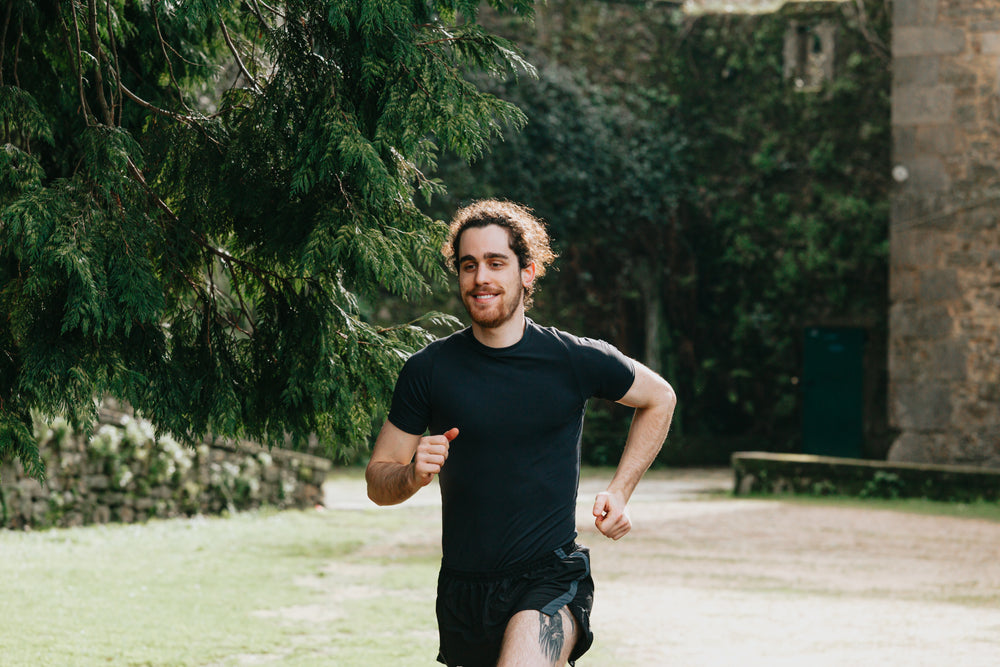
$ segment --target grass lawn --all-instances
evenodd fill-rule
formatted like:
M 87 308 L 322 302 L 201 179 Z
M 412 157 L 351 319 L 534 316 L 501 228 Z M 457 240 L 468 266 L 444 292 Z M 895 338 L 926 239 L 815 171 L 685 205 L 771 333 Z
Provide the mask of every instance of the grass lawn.
M 384 567 L 394 549 L 384 542 L 400 532 L 430 532 L 433 538 L 423 542 L 432 546 L 440 528 L 435 513 L 403 510 L 340 513 L 328 511 L 246 513 L 229 518 L 156 521 L 143 525 L 116 525 L 27 533 L 0 531 L 0 555 L 5 567 L 0 587 L 0 663 L 6 666 L 133 665 L 423 665 L 433 664 L 437 641 L 433 605 L 437 560 L 432 548 L 411 549 L 396 567 Z
M 0 558 L 5 566 L 0 586 L 0 666 L 208 666 L 265 665 L 362 667 L 435 665 L 437 639 L 433 605 L 439 557 L 440 509 L 420 502 L 385 510 L 368 505 L 361 486 L 352 509 L 244 513 L 229 518 L 204 518 L 29 532 L 0 531 Z M 782 501 L 839 505 L 1000 521 L 1000 506 L 993 504 L 960 505 L 909 500 L 895 501 L 784 497 Z M 619 643 L 632 641 L 627 627 L 607 623 L 585 664 L 622 666 Z M 728 493 L 701 495 L 702 500 L 734 501 Z M 598 561 L 610 572 L 616 558 L 609 553 Z M 362 486 L 357 473 L 345 473 L 343 479 Z M 619 557 L 634 553 L 638 543 L 631 544 Z M 671 529 L 650 539 L 670 539 Z M 612 610 L 606 604 L 601 611 L 610 619 Z M 605 599 L 613 597 L 612 589 L 605 588 Z

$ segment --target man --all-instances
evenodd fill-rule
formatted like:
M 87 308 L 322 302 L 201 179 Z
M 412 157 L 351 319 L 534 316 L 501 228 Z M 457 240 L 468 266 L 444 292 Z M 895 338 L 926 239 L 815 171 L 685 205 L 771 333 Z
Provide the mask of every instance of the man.
M 472 321 L 471 327 L 430 344 L 407 361 L 397 382 L 390 413 L 376 441 L 366 473 L 369 497 L 379 505 L 401 503 L 438 476 L 442 495 L 442 564 L 438 585 L 437 613 L 440 639 L 439 662 L 466 667 L 570 665 L 590 647 L 593 639 L 589 624 L 593 593 L 588 550 L 576 544 L 575 508 L 580 466 L 580 441 L 586 401 L 594 395 L 636 408 L 621 461 L 606 491 L 597 495 L 593 511 L 598 531 L 617 541 L 632 528 L 626 507 L 634 488 L 657 454 L 667 434 L 676 399 L 664 379 L 607 344 L 539 326 L 526 317 L 534 285 L 554 258 L 545 228 L 526 208 L 507 202 L 488 200 L 474 203 L 456 213 L 444 251 L 458 272 L 460 295 Z

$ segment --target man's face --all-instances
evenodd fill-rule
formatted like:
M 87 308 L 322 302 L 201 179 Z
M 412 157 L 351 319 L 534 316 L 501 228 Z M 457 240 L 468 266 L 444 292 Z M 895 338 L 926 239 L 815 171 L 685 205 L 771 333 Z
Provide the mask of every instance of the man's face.
M 459 287 L 462 300 L 474 323 L 484 328 L 497 328 L 509 321 L 523 304 L 524 289 L 534 277 L 533 265 L 523 270 L 519 268 L 517 256 L 510 246 L 509 231 L 495 224 L 484 227 L 467 228 L 461 235 L 458 256 Z

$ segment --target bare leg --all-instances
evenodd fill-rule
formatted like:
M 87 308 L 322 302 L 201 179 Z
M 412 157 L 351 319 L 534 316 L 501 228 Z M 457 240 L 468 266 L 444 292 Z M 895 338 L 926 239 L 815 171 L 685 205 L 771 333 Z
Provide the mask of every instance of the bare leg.
M 567 608 L 563 607 L 558 613 L 550 617 L 535 610 L 521 611 L 511 619 L 507 626 L 504 637 L 498 667 L 560 667 L 566 664 L 578 635 L 576 621 Z

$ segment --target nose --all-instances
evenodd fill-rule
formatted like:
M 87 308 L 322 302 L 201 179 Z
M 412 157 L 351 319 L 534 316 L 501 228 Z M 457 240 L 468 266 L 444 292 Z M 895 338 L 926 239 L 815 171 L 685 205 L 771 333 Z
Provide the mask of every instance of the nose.
M 485 263 L 480 263 L 477 268 L 475 278 L 476 284 L 485 284 L 490 282 L 490 277 L 489 270 Z

